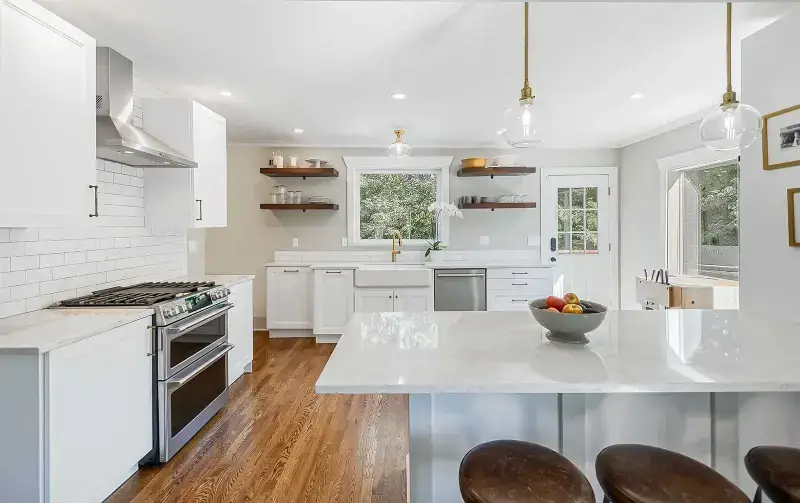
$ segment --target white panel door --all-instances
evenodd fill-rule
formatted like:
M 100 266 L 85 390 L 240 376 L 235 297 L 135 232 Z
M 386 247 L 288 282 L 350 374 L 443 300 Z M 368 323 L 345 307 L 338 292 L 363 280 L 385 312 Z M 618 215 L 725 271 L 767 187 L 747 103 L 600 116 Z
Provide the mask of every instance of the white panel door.
M 350 319 L 354 311 L 354 295 L 353 270 L 314 270 L 314 335 L 331 335 L 342 334 L 344 327 Z
M 421 312 L 433 310 L 433 290 L 430 288 L 399 288 L 394 291 L 394 312 Z
M 198 103 L 193 102 L 193 159 L 198 163 L 198 167 L 193 171 L 195 199 L 197 206 L 196 222 L 195 227 L 203 228 L 208 227 L 225 227 L 227 223 L 227 164 L 226 141 L 226 120 L 220 116 Z
M 616 263 L 613 259 L 611 238 L 612 232 L 612 207 L 610 199 L 611 176 L 607 174 L 589 174 L 590 170 L 581 174 L 559 174 L 559 168 L 543 170 L 541 202 L 542 261 L 554 265 L 554 293 L 559 296 L 572 291 L 581 298 L 601 303 L 610 307 L 616 307 L 618 296 L 616 292 Z M 614 244 L 614 254 L 618 253 Z
M 284 330 L 313 329 L 313 278 L 312 271 L 307 267 L 269 267 L 268 271 L 267 286 L 267 329 Z
M 246 366 L 253 361 L 253 296 L 252 281 L 246 281 L 232 287 L 229 300 L 235 307 L 229 311 L 228 320 L 228 326 L 229 342 L 235 346 L 228 354 L 228 383 L 231 384 L 243 374 Z
M 0 168 L 0 227 L 67 226 L 89 224 L 89 212 L 93 207 L 92 189 L 95 179 L 95 40 L 30 0 L 1 0 L 0 5 L 0 151 L 3 155 Z
M 66 503 L 83 503 L 103 500 L 121 484 L 152 447 L 152 364 L 153 338 L 149 317 L 48 353 L 46 367 L 47 385 L 45 398 L 47 402 L 49 433 L 46 443 L 46 479 L 51 502 Z
M 390 289 L 355 289 L 355 312 L 362 312 L 371 313 L 380 312 L 394 312 L 394 291 Z

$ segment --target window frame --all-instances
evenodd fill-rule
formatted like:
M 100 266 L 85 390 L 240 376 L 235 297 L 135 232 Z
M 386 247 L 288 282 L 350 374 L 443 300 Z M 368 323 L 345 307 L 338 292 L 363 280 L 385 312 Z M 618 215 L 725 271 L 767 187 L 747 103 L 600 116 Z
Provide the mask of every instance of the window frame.
M 390 174 L 429 173 L 437 176 L 437 183 L 436 202 L 449 202 L 450 168 L 453 161 L 453 156 L 419 157 L 409 157 L 402 159 L 397 159 L 388 157 L 343 157 L 347 170 L 347 236 L 348 246 L 391 247 L 392 239 L 361 239 L 360 234 L 360 175 L 373 173 L 382 174 Z M 445 242 L 449 242 L 449 219 L 442 218 L 439 239 Z M 403 246 L 416 247 L 428 247 L 427 241 L 418 239 L 403 240 Z
M 694 169 L 706 169 L 736 163 L 741 167 L 740 150 L 724 151 L 714 151 L 707 148 L 701 148 L 684 152 L 657 160 L 661 182 L 660 191 L 661 215 L 660 215 L 663 262 L 665 268 L 669 263 L 668 214 L 668 204 L 669 186 L 668 182 L 670 171 L 682 171 Z M 694 277 L 719 279 L 709 276 L 698 275 Z

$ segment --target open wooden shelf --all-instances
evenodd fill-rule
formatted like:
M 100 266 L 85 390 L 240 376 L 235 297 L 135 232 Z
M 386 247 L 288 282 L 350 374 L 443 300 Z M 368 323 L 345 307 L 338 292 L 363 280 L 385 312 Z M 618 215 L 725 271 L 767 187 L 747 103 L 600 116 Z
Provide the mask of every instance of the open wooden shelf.
M 273 177 L 282 177 L 303 178 L 312 177 L 316 178 L 323 177 L 339 177 L 339 171 L 331 167 L 309 168 L 290 167 L 278 168 L 272 166 L 265 168 L 261 168 L 259 172 L 263 175 Z
M 537 206 L 535 202 L 512 203 L 496 202 L 487 202 L 485 203 L 459 203 L 459 209 L 490 209 L 492 212 L 496 209 L 531 209 Z
M 514 166 L 508 167 L 497 167 L 475 168 L 462 168 L 458 170 L 457 175 L 459 177 L 467 177 L 488 176 L 492 178 L 496 176 L 524 176 L 536 173 L 536 167 Z
M 301 204 L 261 204 L 260 208 L 274 211 L 299 210 L 306 212 L 306 210 L 326 210 L 335 211 L 339 209 L 339 204 L 311 203 L 303 203 Z

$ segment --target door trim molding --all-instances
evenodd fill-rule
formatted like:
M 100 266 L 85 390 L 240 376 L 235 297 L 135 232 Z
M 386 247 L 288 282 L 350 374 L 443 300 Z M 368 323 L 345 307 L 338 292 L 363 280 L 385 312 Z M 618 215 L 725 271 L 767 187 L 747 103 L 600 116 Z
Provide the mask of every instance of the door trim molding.
M 609 198 L 610 224 L 609 241 L 611 245 L 611 269 L 610 273 L 611 283 L 611 309 L 619 309 L 620 301 L 620 274 L 619 259 L 620 255 L 619 236 L 619 211 L 618 166 L 606 166 L 604 167 L 545 167 L 541 169 L 540 191 L 539 197 L 541 201 L 546 178 L 551 175 L 607 175 L 609 179 L 609 187 L 611 191 Z M 540 236 L 541 236 L 542 223 L 540 220 Z M 542 246 L 546 246 L 542 238 Z M 540 211 L 540 219 L 542 214 Z

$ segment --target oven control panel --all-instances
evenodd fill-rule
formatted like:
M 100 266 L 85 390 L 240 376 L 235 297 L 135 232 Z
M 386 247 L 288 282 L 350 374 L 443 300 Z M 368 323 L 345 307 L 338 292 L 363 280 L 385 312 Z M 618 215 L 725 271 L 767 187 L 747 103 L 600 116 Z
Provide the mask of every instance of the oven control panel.
M 230 293 L 230 289 L 223 286 L 218 286 L 205 291 L 191 294 L 177 300 L 163 303 L 156 306 L 156 312 L 157 324 L 161 326 L 172 323 L 211 306 L 220 303 L 225 302 Z

